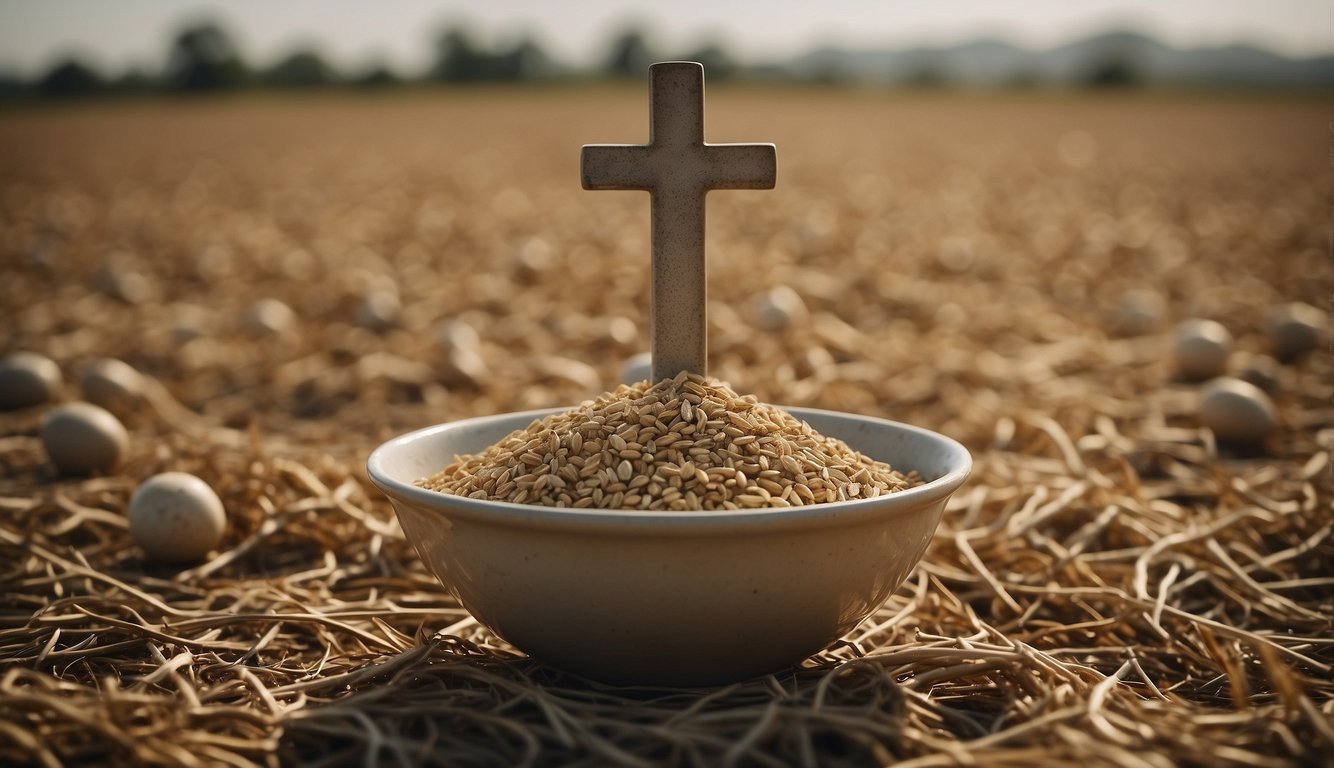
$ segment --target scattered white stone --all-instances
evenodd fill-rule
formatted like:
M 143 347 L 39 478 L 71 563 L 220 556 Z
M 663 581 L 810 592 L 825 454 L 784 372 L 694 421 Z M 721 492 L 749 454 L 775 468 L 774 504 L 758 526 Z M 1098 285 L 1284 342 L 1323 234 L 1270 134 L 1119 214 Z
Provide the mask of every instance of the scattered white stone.
M 79 386 L 86 400 L 114 412 L 132 407 L 141 401 L 144 395 L 145 385 L 142 374 L 131 366 L 118 359 L 102 358 L 91 361 L 85 366 L 80 375 Z
M 119 420 L 107 410 L 87 402 L 73 402 L 55 408 L 46 415 L 40 429 L 41 440 L 50 458 L 60 472 L 67 475 L 85 475 L 113 470 L 122 462 L 128 446 L 128 433 Z
M 976 261 L 977 253 L 972 239 L 962 236 L 952 236 L 944 239 L 940 244 L 936 254 L 937 263 L 948 271 L 958 274 L 966 273 Z
M 817 345 L 813 345 L 803 351 L 794 362 L 794 370 L 799 378 L 822 378 L 832 375 L 836 370 L 837 364 L 832 354 L 824 347 Z
M 1185 378 L 1199 380 L 1220 376 L 1225 372 L 1233 341 L 1231 333 L 1218 322 L 1204 319 L 1189 319 L 1177 325 L 1175 337 L 1175 357 L 1178 370 Z
M 775 331 L 783 329 L 805 320 L 808 315 L 808 310 L 801 296 L 790 287 L 780 285 L 771 289 L 757 298 L 752 307 L 755 324 L 763 330 Z
M 1158 292 L 1147 289 L 1134 289 L 1123 294 L 1118 300 L 1111 319 L 1112 329 L 1117 335 L 1128 337 L 1143 336 L 1156 332 L 1160 329 L 1166 316 L 1168 308 L 1167 303 Z
M 1298 360 L 1317 347 L 1326 331 L 1327 323 L 1326 314 L 1318 308 L 1308 304 L 1297 302 L 1274 307 L 1267 315 L 1265 325 L 1274 356 L 1281 361 L 1288 362 Z
M 553 266 L 554 258 L 551 247 L 544 239 L 535 236 L 527 239 L 516 249 L 516 260 L 520 274 L 528 278 L 535 278 L 544 273 Z
M 296 316 L 293 310 L 286 304 L 279 300 L 271 298 L 263 298 L 251 305 L 247 310 L 244 316 L 243 321 L 247 330 L 258 335 L 273 336 L 283 335 L 292 329 L 296 321 Z
M 437 339 L 441 346 L 447 351 L 465 348 L 475 351 L 480 348 L 480 337 L 476 330 L 468 323 L 462 320 L 451 320 L 441 324 L 437 333 Z
M 620 373 L 620 383 L 629 385 L 648 380 L 651 376 L 652 360 L 651 352 L 643 352 L 626 359 L 622 365 Z
M 634 322 L 626 317 L 617 315 L 607 319 L 603 328 L 603 338 L 613 344 L 624 347 L 634 344 L 638 339 L 638 331 Z
M 490 377 L 490 371 L 484 360 L 474 348 L 463 346 L 448 350 L 444 355 L 440 369 L 440 379 L 446 386 L 466 386 L 478 388 L 482 387 Z
M 363 297 L 358 308 L 357 321 L 359 325 L 368 329 L 379 332 L 395 327 L 398 323 L 401 310 L 401 302 L 396 292 L 384 289 L 374 289 L 367 292 Z
M 476 330 L 464 320 L 451 320 L 442 324 L 437 332 L 437 339 L 443 352 L 439 369 L 439 377 L 442 383 L 451 387 L 463 386 L 472 387 L 482 387 L 490 377 L 490 370 L 480 353 L 480 338 Z
M 56 363 L 45 356 L 30 352 L 15 352 L 0 360 L 0 409 L 9 410 L 36 406 L 56 398 L 62 383 L 62 375 Z
M 158 289 L 155 281 L 143 273 L 132 263 L 114 257 L 111 261 L 96 274 L 95 284 L 107 295 L 130 305 L 142 305 L 154 302 L 158 296 Z
M 223 504 L 212 488 L 200 478 L 183 472 L 167 472 L 150 477 L 134 492 L 129 505 L 129 529 L 132 537 L 151 559 L 164 562 L 187 562 L 199 560 L 220 543 L 227 522 Z
M 1256 386 L 1236 378 L 1222 377 L 1211 381 L 1202 389 L 1199 404 L 1199 415 L 1201 423 L 1213 431 L 1219 441 L 1234 443 L 1259 443 L 1275 429 L 1278 423 L 1277 411 L 1269 397 Z

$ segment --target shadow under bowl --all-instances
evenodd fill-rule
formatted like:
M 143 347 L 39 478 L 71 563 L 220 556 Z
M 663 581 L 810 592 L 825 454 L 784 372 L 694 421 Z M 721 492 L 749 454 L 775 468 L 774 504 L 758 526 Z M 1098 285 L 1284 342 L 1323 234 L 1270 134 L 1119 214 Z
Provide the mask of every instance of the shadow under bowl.
M 926 484 L 876 498 L 781 509 L 683 512 L 565 509 L 472 499 L 419 488 L 413 482 L 438 472 L 460 454 L 480 452 L 511 432 L 560 409 L 514 413 L 441 424 L 393 438 L 373 452 L 367 465 L 371 480 L 391 499 L 406 535 L 428 567 L 479 622 L 526 653 L 556 667 L 600 681 L 624 685 L 690 686 L 726 684 L 790 666 L 825 648 L 879 607 L 910 573 L 928 545 L 950 495 L 964 482 L 971 468 L 971 455 L 956 441 L 924 429 L 885 420 L 815 409 L 785 408 L 824 435 L 839 438 L 857 450 L 905 472 L 916 469 Z

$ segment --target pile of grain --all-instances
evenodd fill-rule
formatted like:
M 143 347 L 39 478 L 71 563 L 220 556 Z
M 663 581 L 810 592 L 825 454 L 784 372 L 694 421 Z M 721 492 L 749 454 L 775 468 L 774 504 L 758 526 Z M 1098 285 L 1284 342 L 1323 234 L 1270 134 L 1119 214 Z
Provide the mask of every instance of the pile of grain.
M 854 451 L 842 441 L 822 435 L 781 409 L 738 394 L 722 381 L 683 372 L 675 378 L 620 387 L 574 409 L 537 420 L 479 454 L 457 457 L 449 467 L 419 483 L 430 489 L 474 498 L 557 507 L 689 511 L 798 506 L 879 496 L 922 483 L 915 472 L 906 475 Z

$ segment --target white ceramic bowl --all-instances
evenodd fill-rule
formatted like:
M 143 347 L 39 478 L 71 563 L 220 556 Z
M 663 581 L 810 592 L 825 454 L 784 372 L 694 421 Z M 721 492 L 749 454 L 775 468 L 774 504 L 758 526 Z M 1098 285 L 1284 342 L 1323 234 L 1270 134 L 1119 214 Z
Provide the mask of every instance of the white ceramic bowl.
M 477 452 L 554 410 L 515 413 L 442 424 L 400 436 L 377 448 L 368 461 L 370 478 L 392 501 L 407 537 L 428 567 L 481 623 L 533 657 L 589 678 L 619 684 L 683 686 L 722 684 L 794 665 L 830 644 L 875 610 L 903 581 L 926 549 L 949 497 L 967 478 L 972 460 L 961 444 L 933 432 L 895 422 L 821 410 L 787 408 L 816 429 L 900 470 L 917 470 L 929 483 L 873 499 L 759 511 L 669 512 L 571 510 L 471 499 L 422 489 L 413 482 L 441 470 L 457 454 Z

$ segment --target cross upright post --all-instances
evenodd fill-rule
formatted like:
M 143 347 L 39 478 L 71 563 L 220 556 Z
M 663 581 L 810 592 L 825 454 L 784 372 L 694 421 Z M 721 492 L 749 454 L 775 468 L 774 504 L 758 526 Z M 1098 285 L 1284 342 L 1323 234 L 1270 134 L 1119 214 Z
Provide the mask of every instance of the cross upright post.
M 676 376 L 680 371 L 707 374 L 707 315 L 705 269 L 705 195 L 713 189 L 773 189 L 776 177 L 776 157 L 774 144 L 705 144 L 703 65 L 693 62 L 665 62 L 650 66 L 650 141 L 643 145 L 584 145 L 581 156 L 582 187 L 589 190 L 645 190 L 651 193 L 651 243 L 652 253 L 650 321 L 653 382 Z

